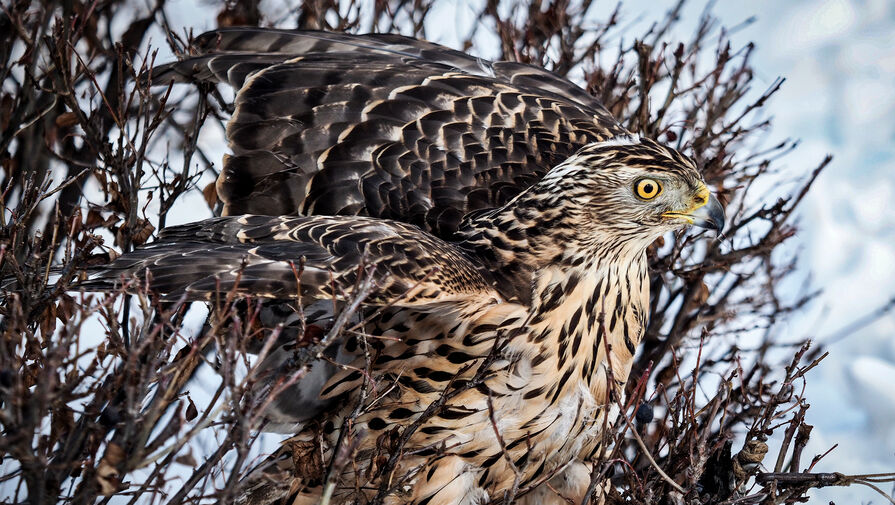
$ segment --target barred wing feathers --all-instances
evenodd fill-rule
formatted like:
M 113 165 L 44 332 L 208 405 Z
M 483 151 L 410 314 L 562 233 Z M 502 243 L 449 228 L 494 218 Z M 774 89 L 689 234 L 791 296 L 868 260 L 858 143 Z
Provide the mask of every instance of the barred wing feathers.
M 244 83 L 247 75 L 272 63 L 282 62 L 298 55 L 339 55 L 357 61 L 376 56 L 392 57 L 392 61 L 430 63 L 443 67 L 449 67 L 470 75 L 477 75 L 537 90 L 546 97 L 550 95 L 591 108 L 603 109 L 595 99 L 579 86 L 540 67 L 505 61 L 491 62 L 435 43 L 394 34 L 351 34 L 304 30 L 290 30 L 248 27 L 229 27 L 203 33 L 194 40 L 192 48 L 198 55 L 182 61 L 162 65 L 153 69 L 153 81 L 166 82 L 172 79 L 181 82 L 189 82 L 197 79 L 205 81 L 227 82 L 239 90 Z M 253 68 L 252 62 L 260 64 Z M 240 68 L 239 62 L 247 65 Z
M 467 212 L 503 205 L 585 144 L 626 133 L 603 107 L 579 87 L 544 70 L 519 63 L 486 61 L 430 43 L 393 35 L 358 36 L 318 32 L 233 28 L 204 34 L 196 40 L 200 55 L 153 70 L 154 83 L 185 79 L 227 82 L 239 90 L 227 134 L 234 154 L 226 159 L 217 188 L 226 214 L 303 215 L 366 215 L 410 223 L 450 240 Z
M 500 299 L 472 262 L 450 245 L 410 225 L 365 217 L 275 217 L 248 215 L 216 218 L 166 229 L 157 241 L 116 259 L 82 285 L 88 289 L 109 289 L 134 276 L 145 280 L 151 290 L 168 299 L 178 299 L 185 293 L 188 300 L 206 300 L 230 291 L 262 298 L 315 300 L 332 298 L 343 299 L 355 289 L 359 275 L 371 275 L 377 284 L 367 303 L 379 304 L 414 305 L 470 299 L 484 301 Z

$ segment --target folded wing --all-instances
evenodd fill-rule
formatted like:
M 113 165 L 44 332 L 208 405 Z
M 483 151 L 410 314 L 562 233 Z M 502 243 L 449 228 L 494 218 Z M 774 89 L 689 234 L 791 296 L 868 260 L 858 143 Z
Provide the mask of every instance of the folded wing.
M 166 229 L 157 241 L 118 258 L 82 284 L 85 289 L 113 289 L 135 278 L 163 298 L 176 300 L 185 295 L 187 300 L 208 300 L 228 292 L 270 299 L 300 299 L 307 304 L 322 299 L 344 300 L 351 296 L 361 279 L 370 278 L 375 284 L 367 302 L 373 304 L 416 305 L 474 298 L 499 298 L 472 262 L 450 245 L 412 226 L 378 219 L 359 217 L 276 217 L 247 215 L 216 218 Z

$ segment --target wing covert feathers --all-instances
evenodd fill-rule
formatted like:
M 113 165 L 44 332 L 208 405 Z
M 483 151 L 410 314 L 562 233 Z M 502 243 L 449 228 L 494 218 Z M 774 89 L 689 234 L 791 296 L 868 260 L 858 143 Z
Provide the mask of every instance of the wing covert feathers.
M 374 291 L 366 301 L 376 304 L 414 305 L 478 297 L 499 298 L 473 264 L 452 246 L 411 226 L 400 223 L 361 217 L 275 217 L 247 215 L 216 218 L 166 229 L 157 241 L 116 259 L 82 285 L 88 289 L 110 289 L 135 276 L 163 298 L 178 300 L 185 291 L 188 300 L 204 300 L 231 291 L 263 298 L 311 300 L 348 297 L 357 284 L 359 275 L 371 275 L 375 282 Z
M 412 223 L 443 238 L 452 239 L 464 213 L 503 205 L 585 144 L 626 133 L 600 104 L 579 87 L 540 68 L 509 62 L 491 62 L 427 42 L 394 35 L 350 35 L 320 32 L 234 28 L 205 33 L 195 40 L 199 55 L 153 70 L 152 81 L 165 84 L 172 79 L 226 82 L 239 90 L 227 134 L 234 154 L 225 159 L 217 191 L 224 204 L 224 214 L 305 215 L 365 215 Z

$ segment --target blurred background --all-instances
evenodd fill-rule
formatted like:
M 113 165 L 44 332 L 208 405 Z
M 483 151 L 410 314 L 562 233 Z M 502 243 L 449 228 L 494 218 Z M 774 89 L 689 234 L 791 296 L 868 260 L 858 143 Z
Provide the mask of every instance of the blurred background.
M 794 244 L 801 249 L 801 267 L 810 273 L 811 284 L 824 290 L 815 302 L 791 320 L 785 332 L 794 336 L 806 335 L 825 346 L 831 355 L 811 373 L 807 393 L 811 407 L 806 420 L 815 426 L 807 453 L 821 454 L 838 442 L 839 446 L 829 455 L 828 466 L 843 472 L 890 472 L 895 470 L 895 318 L 891 309 L 895 298 L 895 115 L 895 3 L 888 0 L 806 0 L 782 2 L 759 0 L 748 2 L 717 2 L 713 11 L 729 27 L 754 16 L 755 22 L 733 35 L 734 41 L 755 43 L 756 78 L 769 84 L 778 75 L 787 79 L 769 106 L 773 116 L 773 136 L 792 136 L 802 141 L 786 164 L 811 164 L 828 152 L 835 156 L 802 207 L 802 229 Z M 864 487 L 816 490 L 817 502 L 856 503 L 880 503 L 882 498 Z

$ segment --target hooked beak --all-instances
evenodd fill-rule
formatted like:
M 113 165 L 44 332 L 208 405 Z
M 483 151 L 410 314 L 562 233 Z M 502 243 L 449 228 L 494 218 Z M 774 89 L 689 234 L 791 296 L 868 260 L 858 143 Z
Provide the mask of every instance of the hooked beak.
M 709 195 L 708 203 L 690 213 L 693 225 L 708 229 L 712 229 L 721 234 L 725 223 L 725 213 L 723 207 L 714 195 Z
M 693 205 L 687 210 L 680 212 L 665 212 L 664 217 L 683 219 L 692 225 L 708 229 L 712 229 L 720 233 L 723 229 L 725 222 L 725 213 L 723 207 L 715 196 L 710 194 L 707 188 L 703 187 L 699 193 L 695 196 Z

